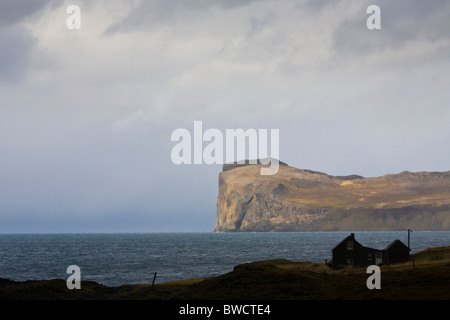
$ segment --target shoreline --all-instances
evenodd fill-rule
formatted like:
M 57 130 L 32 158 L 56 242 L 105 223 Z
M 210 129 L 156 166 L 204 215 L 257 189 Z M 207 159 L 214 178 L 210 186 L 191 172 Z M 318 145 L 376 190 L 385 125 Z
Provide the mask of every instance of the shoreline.
M 106 286 L 93 281 L 81 281 L 81 289 L 68 290 L 65 279 L 15 281 L 0 278 L 0 300 L 256 300 L 366 300 L 377 299 L 400 300 L 435 300 L 450 299 L 450 272 L 450 245 L 426 249 L 412 254 L 409 261 L 398 264 L 381 266 L 381 290 L 369 290 L 365 284 L 370 275 L 366 273 L 366 268 L 356 268 L 350 267 L 337 270 L 333 270 L 323 263 L 305 262 L 297 262 L 281 259 L 257 261 L 238 265 L 231 272 L 216 276 L 151 284 L 127 284 L 119 286 Z

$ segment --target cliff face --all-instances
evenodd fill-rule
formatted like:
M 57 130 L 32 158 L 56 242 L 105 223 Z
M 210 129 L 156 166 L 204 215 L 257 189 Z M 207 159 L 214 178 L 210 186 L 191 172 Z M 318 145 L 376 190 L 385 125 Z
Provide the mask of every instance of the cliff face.
M 272 176 L 260 175 L 260 164 L 252 165 L 225 165 L 219 176 L 219 195 L 217 201 L 217 219 L 214 231 L 295 231 L 344 230 L 404 230 L 409 228 L 415 230 L 450 230 L 450 172 L 422 172 L 414 173 L 406 172 L 367 179 L 360 176 L 332 176 L 322 173 L 294 168 L 280 162 L 279 172 Z

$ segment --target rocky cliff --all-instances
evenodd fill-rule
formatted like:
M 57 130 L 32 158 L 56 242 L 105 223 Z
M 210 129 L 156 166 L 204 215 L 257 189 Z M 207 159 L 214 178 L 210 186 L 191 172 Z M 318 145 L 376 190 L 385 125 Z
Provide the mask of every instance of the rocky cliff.
M 450 230 L 450 172 L 405 172 L 370 178 L 355 175 L 349 176 L 332 176 L 324 173 L 294 168 L 280 162 L 279 172 L 274 175 L 260 175 L 260 164 L 248 165 L 224 165 L 224 169 L 219 176 L 219 193 L 217 201 L 217 218 L 215 231 L 297 231 L 342 230 L 404 230 L 409 228 L 415 230 Z

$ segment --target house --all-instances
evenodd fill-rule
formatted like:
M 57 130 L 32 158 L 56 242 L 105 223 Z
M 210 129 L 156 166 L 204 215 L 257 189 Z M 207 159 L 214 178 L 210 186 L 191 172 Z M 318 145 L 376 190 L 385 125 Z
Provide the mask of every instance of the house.
M 332 261 L 331 263 L 333 268 L 338 268 L 344 266 L 353 266 L 357 267 L 404 262 L 409 260 L 409 253 L 410 249 L 399 240 L 395 240 L 383 250 L 367 247 L 362 245 L 357 241 L 355 239 L 354 233 L 352 233 L 344 239 L 332 249 Z
M 386 254 L 386 263 L 388 264 L 399 263 L 404 262 L 409 260 L 409 256 L 410 248 L 404 244 L 399 240 L 395 240 L 384 250 Z

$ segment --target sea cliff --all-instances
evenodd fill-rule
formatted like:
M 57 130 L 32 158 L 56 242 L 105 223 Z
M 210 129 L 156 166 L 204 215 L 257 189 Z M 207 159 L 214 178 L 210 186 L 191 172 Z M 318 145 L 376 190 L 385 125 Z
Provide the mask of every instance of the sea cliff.
M 252 231 L 317 231 L 340 230 L 404 230 L 408 229 L 419 230 L 450 230 L 450 172 L 404 172 L 397 174 L 389 174 L 379 177 L 365 178 L 359 175 L 341 176 L 334 176 L 319 172 L 294 168 L 280 161 L 279 172 L 274 175 L 260 175 L 261 163 L 240 165 L 226 164 L 219 176 L 219 194 L 217 200 L 217 219 L 214 231 L 221 232 Z

